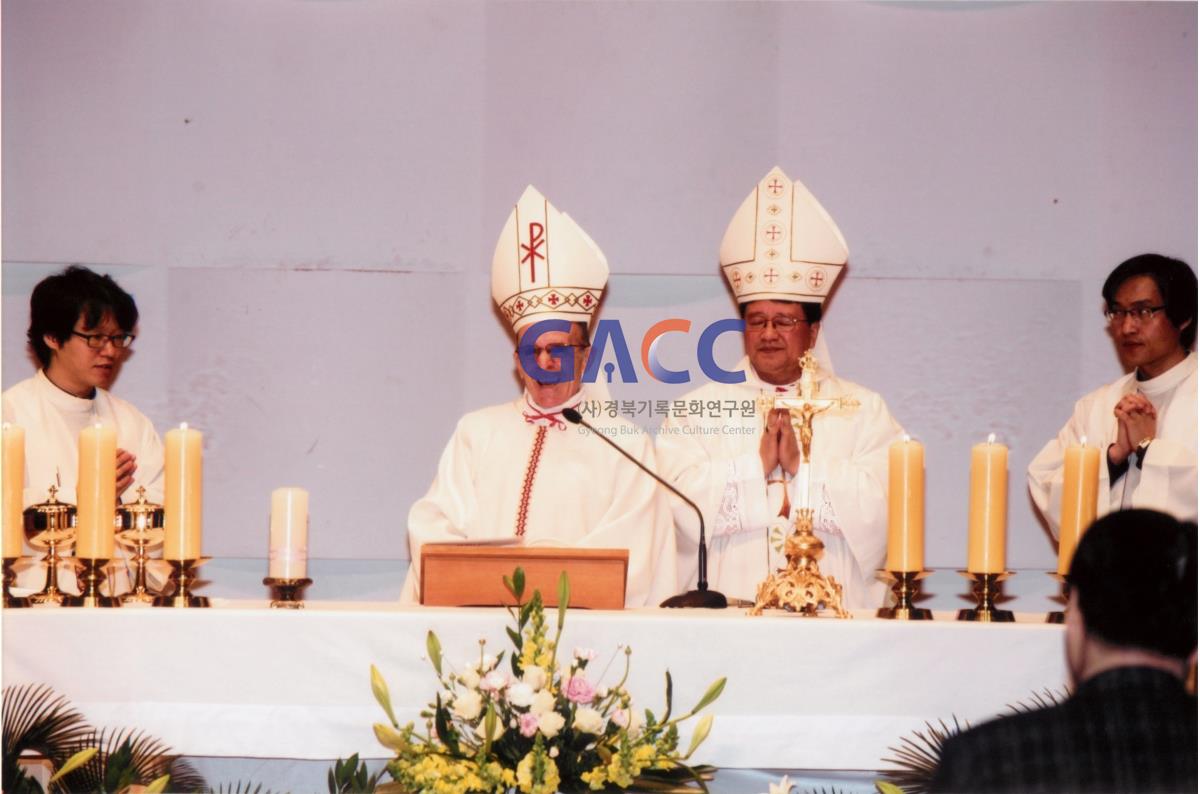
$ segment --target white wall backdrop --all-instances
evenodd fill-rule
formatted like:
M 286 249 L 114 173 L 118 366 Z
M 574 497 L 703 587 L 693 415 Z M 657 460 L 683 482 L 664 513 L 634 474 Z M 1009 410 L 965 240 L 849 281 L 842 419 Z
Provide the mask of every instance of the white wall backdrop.
M 688 317 L 697 327 L 733 311 L 716 271 L 717 246 L 729 217 L 760 177 L 776 163 L 807 184 L 836 218 L 849 243 L 852 261 L 824 323 L 838 373 L 881 391 L 904 426 L 928 443 L 928 563 L 957 568 L 964 561 L 968 447 L 994 429 L 1010 440 L 1010 564 L 1048 570 L 1055 555 L 1024 494 L 1024 466 L 1065 420 L 1079 394 L 1121 374 L 1100 316 L 1099 286 L 1112 266 L 1147 249 L 1197 262 L 1197 6 L 1183 3 L 566 3 L 213 0 L 206 2 L 5 0 L 3 7 L 3 386 L 32 374 L 24 349 L 28 293 L 37 280 L 73 262 L 110 273 L 136 296 L 143 315 L 137 349 L 114 389 L 143 409 L 161 430 L 185 420 L 206 431 L 205 552 L 218 557 L 264 557 L 270 489 L 294 483 L 312 491 L 311 550 L 317 558 L 406 558 L 406 510 L 428 486 L 441 449 L 462 412 L 515 395 L 507 330 L 491 310 L 488 275 L 494 239 L 523 186 L 531 182 L 582 224 L 606 252 L 615 274 L 603 316 L 622 320 L 636 360 L 643 329 L 666 317 Z M 613 385 L 616 397 L 647 399 L 683 391 L 645 383 Z M 667 363 L 697 369 L 686 339 L 663 344 Z

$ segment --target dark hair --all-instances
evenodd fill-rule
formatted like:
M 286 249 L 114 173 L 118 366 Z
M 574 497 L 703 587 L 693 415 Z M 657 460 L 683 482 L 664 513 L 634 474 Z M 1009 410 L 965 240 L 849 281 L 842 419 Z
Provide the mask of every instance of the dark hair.
M 27 338 L 43 367 L 49 366 L 52 351 L 43 338 L 48 335 L 63 344 L 68 340 L 77 322 L 82 317 L 85 329 L 91 329 L 98 325 L 105 314 L 111 314 L 121 330 L 127 334 L 133 331 L 138 319 L 138 311 L 133 297 L 119 287 L 110 276 L 98 274 L 84 267 L 72 266 L 62 272 L 45 278 L 35 286 L 30 299 L 30 322 Z
M 805 321 L 811 325 L 819 323 L 822 317 L 822 304 L 818 303 L 801 301 L 791 301 L 775 299 L 762 299 L 774 302 L 787 303 L 796 303 L 801 306 Z M 749 302 L 739 304 L 739 314 L 744 319 L 746 315 L 747 309 Z
M 1144 275 L 1153 279 L 1166 305 L 1166 315 L 1173 325 L 1181 330 L 1180 343 L 1184 350 L 1191 350 L 1196 337 L 1197 278 L 1192 269 L 1183 261 L 1156 254 L 1143 254 L 1128 259 L 1117 266 L 1107 278 L 1102 288 L 1102 295 L 1107 305 L 1111 306 L 1120 287 L 1131 278 Z
M 1197 524 L 1182 522 L 1164 513 L 1143 508 L 1112 512 L 1093 523 L 1080 540 L 1067 579 L 1076 594 L 1086 630 L 1113 645 L 1134 647 L 1178 658 L 1187 658 L 1197 643 Z

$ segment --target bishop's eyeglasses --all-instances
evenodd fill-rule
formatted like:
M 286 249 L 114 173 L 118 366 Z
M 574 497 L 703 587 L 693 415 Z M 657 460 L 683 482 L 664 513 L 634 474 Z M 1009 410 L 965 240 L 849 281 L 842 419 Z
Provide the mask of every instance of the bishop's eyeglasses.
M 129 347 L 135 339 L 135 335 L 124 333 L 110 335 L 102 334 L 86 334 L 72 330 L 71 334 L 83 338 L 89 348 L 98 350 L 103 348 L 107 342 L 111 342 L 114 347 L 118 349 L 124 349 Z

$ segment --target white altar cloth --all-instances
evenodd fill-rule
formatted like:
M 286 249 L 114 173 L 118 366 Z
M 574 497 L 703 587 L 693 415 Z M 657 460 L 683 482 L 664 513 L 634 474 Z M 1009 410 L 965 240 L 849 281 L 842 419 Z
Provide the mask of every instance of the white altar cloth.
M 374 662 L 388 681 L 398 720 L 414 720 L 438 689 L 425 654 L 427 631 L 436 630 L 448 662 L 458 666 L 478 655 L 478 639 L 487 638 L 489 653 L 510 649 L 505 610 L 408 608 L 376 603 L 332 604 L 313 602 L 304 610 L 269 610 L 264 602 L 214 600 L 213 609 L 5 609 L 3 616 L 3 673 L 5 686 L 44 682 L 71 700 L 94 726 L 142 728 L 183 755 L 310 759 L 388 756 L 372 735 L 371 723 L 385 719 L 370 692 L 369 667 Z M 926 722 L 956 716 L 977 723 L 1046 688 L 1061 690 L 1066 682 L 1062 627 L 1040 623 L 1041 615 L 1019 615 L 1017 624 L 959 623 L 939 611 L 937 622 L 889 622 L 858 612 L 853 620 L 807 619 L 784 614 L 750 618 L 741 610 L 712 611 L 647 609 L 621 612 L 570 611 L 562 643 L 567 655 L 577 646 L 595 649 L 594 680 L 609 666 L 599 685 L 616 683 L 623 670 L 622 642 L 633 646 L 629 686 L 638 708 L 663 709 L 665 669 L 674 677 L 675 715 L 690 709 L 716 677 L 729 678 L 724 694 L 709 710 L 716 715 L 712 733 L 693 761 L 731 768 L 878 770 L 891 745 Z M 691 732 L 690 723 L 681 730 L 685 748 Z

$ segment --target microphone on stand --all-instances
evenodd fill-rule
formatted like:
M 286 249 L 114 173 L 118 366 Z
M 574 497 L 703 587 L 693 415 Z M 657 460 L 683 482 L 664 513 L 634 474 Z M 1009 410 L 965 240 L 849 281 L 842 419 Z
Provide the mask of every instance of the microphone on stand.
M 707 548 L 705 538 L 705 525 L 702 513 L 694 502 L 585 420 L 575 408 L 563 408 L 562 415 L 568 422 L 585 427 L 688 505 L 695 511 L 699 521 L 700 535 L 698 554 L 698 576 L 697 589 L 667 599 L 659 606 L 671 608 L 685 607 L 719 609 L 728 607 L 727 598 L 723 594 L 708 589 L 707 572 Z

